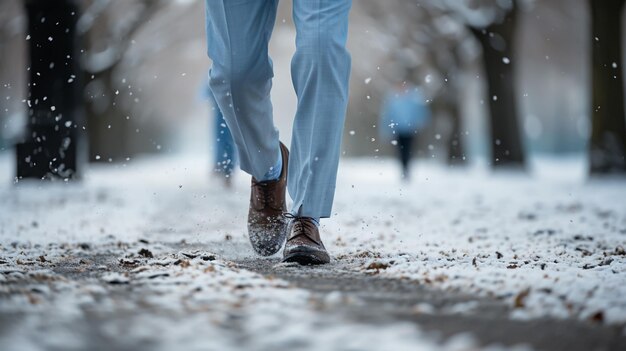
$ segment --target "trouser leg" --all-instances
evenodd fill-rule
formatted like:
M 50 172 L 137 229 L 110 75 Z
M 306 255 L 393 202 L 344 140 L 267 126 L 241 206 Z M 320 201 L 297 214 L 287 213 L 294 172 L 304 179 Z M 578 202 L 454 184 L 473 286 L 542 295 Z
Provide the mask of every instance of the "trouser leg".
M 345 47 L 348 29 L 348 16 L 352 0 L 298 0 L 293 2 L 293 14 L 297 32 L 296 51 L 292 61 L 292 78 L 298 99 L 297 111 L 294 122 L 290 158 L 288 188 L 294 203 L 293 211 L 302 216 L 313 217 L 329 217 L 332 209 L 343 128 L 348 98 L 348 89 L 351 61 L 350 56 Z
M 279 145 L 278 132 L 273 123 L 273 112 L 270 96 L 273 73 L 271 60 L 268 54 L 268 45 L 274 24 L 278 0 L 250 0 L 246 1 L 218 0 L 206 0 L 206 22 L 208 53 L 213 62 L 209 75 L 209 84 L 237 147 L 241 169 L 259 179 L 264 175 L 276 164 L 279 153 Z
M 398 135 L 398 149 L 403 171 L 403 177 L 409 177 L 409 165 L 412 153 L 412 149 L 413 135 Z

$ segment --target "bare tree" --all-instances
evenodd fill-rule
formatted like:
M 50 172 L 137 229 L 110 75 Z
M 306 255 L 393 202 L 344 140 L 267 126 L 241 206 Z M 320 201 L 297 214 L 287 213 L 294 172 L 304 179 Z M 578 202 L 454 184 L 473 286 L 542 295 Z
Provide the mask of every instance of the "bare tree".
M 525 163 L 525 157 L 518 111 L 514 69 L 516 62 L 514 58 L 514 48 L 519 8 L 518 0 L 503 0 L 499 1 L 491 0 L 446 0 L 444 5 L 457 14 L 466 23 L 480 43 L 482 47 L 487 86 L 489 94 L 488 98 L 491 115 L 490 119 L 492 162 L 493 167 L 505 166 L 524 167 Z
M 626 128 L 623 81 L 621 21 L 625 0 L 589 0 L 592 22 L 592 131 L 590 146 L 590 174 L 600 174 L 612 172 L 626 173 Z
M 123 64 L 126 54 L 138 32 L 166 5 L 167 1 L 147 0 L 127 2 L 125 1 L 93 0 L 86 6 L 85 11 L 78 24 L 79 33 L 83 39 L 85 50 L 82 59 L 87 84 L 84 92 L 87 106 L 87 122 L 89 134 L 89 146 L 90 160 L 114 160 L 126 155 L 131 136 L 128 132 L 130 127 L 128 99 L 132 99 L 132 92 L 128 92 L 128 82 L 123 78 L 119 79 L 116 73 Z M 127 94 L 121 95 L 119 91 L 127 91 Z
M 431 42 L 439 44 L 434 47 L 432 61 L 435 67 L 442 75 L 444 81 L 439 92 L 435 97 L 435 107 L 439 107 L 448 118 L 449 128 L 447 135 L 447 160 L 450 165 L 465 165 L 467 158 L 464 145 L 460 93 L 464 86 L 461 76 L 461 71 L 475 58 L 465 50 L 469 33 L 451 14 L 447 9 L 431 5 L 424 8 L 428 14 Z
M 413 78 L 418 81 L 424 79 L 424 71 L 433 72 L 428 74 L 432 83 L 426 85 L 433 100 L 432 106 L 438 116 L 447 116 L 448 163 L 462 163 L 466 158 L 463 146 L 463 128 L 460 114 L 459 97 L 463 84 L 460 78 L 462 72 L 473 59 L 465 49 L 470 41 L 480 44 L 485 69 L 488 94 L 487 100 L 490 110 L 489 122 L 492 166 L 497 167 L 504 166 L 525 167 L 525 156 L 519 119 L 514 71 L 515 67 L 514 48 L 519 4 L 527 4 L 527 0 L 423 0 L 416 2 L 399 1 L 371 2 L 366 3 L 370 16 L 394 37 L 389 44 L 391 52 L 409 49 L 419 53 L 419 68 Z
M 463 164 L 467 158 L 465 154 L 459 92 L 463 85 L 460 75 L 466 65 L 476 58 L 465 51 L 467 40 L 473 40 L 470 33 L 457 16 L 452 16 L 452 11 L 438 2 L 423 0 L 418 2 L 398 0 L 385 2 L 373 1 L 359 3 L 377 27 L 376 31 L 386 37 L 378 39 L 384 41 L 388 52 L 386 66 L 400 67 L 406 71 L 407 80 L 420 84 L 431 102 L 430 107 L 437 119 L 435 128 L 440 128 L 436 134 L 442 134 L 448 150 L 447 159 L 450 164 Z M 380 85 L 380 90 L 388 88 L 389 82 Z M 399 55 L 404 59 L 396 59 Z

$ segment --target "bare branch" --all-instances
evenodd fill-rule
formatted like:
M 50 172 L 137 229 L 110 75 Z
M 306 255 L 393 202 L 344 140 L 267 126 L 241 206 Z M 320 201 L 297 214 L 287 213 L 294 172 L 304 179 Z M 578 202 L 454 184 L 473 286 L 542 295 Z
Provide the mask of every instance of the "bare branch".
M 116 28 L 120 31 L 114 34 L 113 39 L 109 41 L 109 45 L 102 51 L 95 53 L 87 53 L 84 59 L 83 65 L 86 71 L 90 73 L 97 73 L 109 69 L 119 62 L 128 48 L 133 38 L 136 34 L 162 7 L 167 1 L 144 1 L 142 10 L 132 21 Z

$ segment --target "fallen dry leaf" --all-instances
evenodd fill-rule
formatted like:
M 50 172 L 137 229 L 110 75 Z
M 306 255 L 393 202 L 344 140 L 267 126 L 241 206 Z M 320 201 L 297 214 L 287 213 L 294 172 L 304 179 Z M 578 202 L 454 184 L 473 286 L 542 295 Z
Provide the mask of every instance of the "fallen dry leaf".
M 515 297 L 514 302 L 514 307 L 517 308 L 521 308 L 525 307 L 525 301 L 528 296 L 530 293 L 530 289 L 527 289 L 522 291 Z

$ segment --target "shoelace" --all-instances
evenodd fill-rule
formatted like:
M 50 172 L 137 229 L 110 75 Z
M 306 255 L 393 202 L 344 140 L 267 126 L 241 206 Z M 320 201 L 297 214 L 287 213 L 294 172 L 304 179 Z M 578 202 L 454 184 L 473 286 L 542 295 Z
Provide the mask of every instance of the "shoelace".
M 306 233 L 313 232 L 317 230 L 317 226 L 313 222 L 313 220 L 309 217 L 303 217 L 294 215 L 288 212 L 284 213 L 283 212 L 283 216 L 288 219 L 292 220 L 294 226 L 292 232 L 296 233 L 288 239 L 290 240 L 302 235 L 306 236 L 310 240 L 319 244 L 317 240 Z M 308 228 L 310 230 L 304 230 Z
M 257 187 L 262 195 L 262 200 L 264 205 L 272 204 L 273 202 L 273 191 L 267 183 L 260 182 L 256 182 L 252 184 L 254 185 L 252 186 Z

